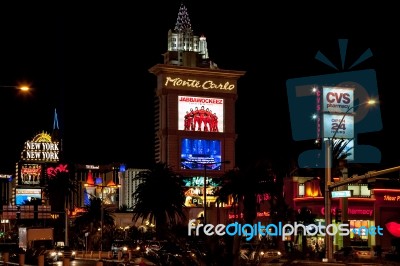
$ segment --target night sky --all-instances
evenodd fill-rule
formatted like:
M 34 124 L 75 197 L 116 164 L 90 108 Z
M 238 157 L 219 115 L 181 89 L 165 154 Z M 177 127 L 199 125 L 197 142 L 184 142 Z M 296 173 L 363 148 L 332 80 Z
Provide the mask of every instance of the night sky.
M 43 131 L 51 133 L 54 111 L 57 109 L 66 159 L 77 163 L 96 164 L 124 162 L 130 167 L 145 168 L 153 162 L 154 119 L 153 96 L 157 78 L 147 70 L 151 67 L 163 62 L 162 54 L 167 51 L 167 32 L 174 27 L 181 1 L 141 2 L 140 6 L 133 2 L 114 1 L 110 2 L 95 2 L 91 5 L 55 4 L 20 3 L 13 6 L 0 3 L 0 86 L 16 85 L 20 82 L 29 82 L 34 89 L 30 97 L 22 97 L 10 88 L 0 88 L 1 133 L 0 172 L 12 173 L 25 141 Z M 313 144 L 309 142 L 297 142 L 292 139 L 286 84 L 287 79 L 343 72 L 367 49 L 371 49 L 373 56 L 356 66 L 351 70 L 376 69 L 383 130 L 362 138 L 365 142 L 379 148 L 382 153 L 382 166 L 394 167 L 400 164 L 397 124 L 398 120 L 398 64 L 399 60 L 398 17 L 389 13 L 396 8 L 387 7 L 384 14 L 378 13 L 379 6 L 363 7 L 331 7 L 303 6 L 286 3 L 270 5 L 261 1 L 226 2 L 214 7 L 215 1 L 185 1 L 194 33 L 198 35 L 204 34 L 207 39 L 209 57 L 222 69 L 246 71 L 246 75 L 239 80 L 236 116 L 237 135 L 236 165 L 242 166 L 263 158 L 286 163 L 297 158 L 298 153 Z M 346 62 L 342 70 L 338 44 L 338 39 L 348 39 Z M 314 58 L 319 50 L 334 64 L 339 66 L 338 71 Z

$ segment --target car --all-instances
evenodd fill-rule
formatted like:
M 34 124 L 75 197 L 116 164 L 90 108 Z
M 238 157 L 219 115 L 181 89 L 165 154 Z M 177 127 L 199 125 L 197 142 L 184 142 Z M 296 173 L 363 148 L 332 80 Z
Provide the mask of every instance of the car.
M 340 261 L 359 260 L 370 260 L 374 258 L 374 252 L 372 248 L 367 246 L 346 246 L 348 247 L 343 247 L 339 250 L 334 252 L 333 255 L 335 259 Z
M 147 253 L 150 249 L 150 251 L 156 251 L 160 250 L 163 246 L 167 244 L 168 242 L 164 240 L 150 240 L 146 242 L 145 246 Z
M 343 247 L 340 249 L 334 252 L 333 255 L 334 258 L 339 261 L 345 261 L 354 259 L 353 252 L 353 248 L 350 246 L 346 246 L 348 247 Z
M 129 253 L 135 254 L 133 253 L 139 253 L 142 251 L 143 251 L 141 247 L 141 243 L 137 241 L 131 240 L 116 240 L 112 243 L 111 247 L 111 251 L 114 258 L 116 258 L 117 257 L 119 252 L 121 252 L 121 254 L 123 257 L 129 255 Z
M 370 247 L 364 246 L 361 246 L 357 247 L 353 247 L 353 255 L 356 260 L 369 260 L 374 258 L 374 252 L 372 248 Z
M 69 258 L 70 260 L 74 260 L 76 255 L 76 251 L 71 248 L 72 247 L 66 246 L 56 246 L 53 250 L 49 250 L 47 253 L 47 260 L 54 261 L 54 262 L 63 260 L 65 258 Z
M 258 250 L 256 250 L 255 259 L 260 262 L 262 263 L 269 262 L 278 262 L 282 257 L 282 252 L 276 249 L 266 248 L 261 248 Z

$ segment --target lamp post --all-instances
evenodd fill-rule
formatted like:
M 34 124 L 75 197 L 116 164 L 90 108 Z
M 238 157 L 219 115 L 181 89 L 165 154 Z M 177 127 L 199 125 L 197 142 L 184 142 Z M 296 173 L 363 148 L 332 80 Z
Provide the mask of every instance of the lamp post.
M 23 92 L 27 92 L 31 90 L 31 88 L 30 87 L 26 85 L 18 86 L 4 86 L 0 85 L 0 87 L 5 88 L 14 88 L 18 90 Z
M 85 247 L 86 253 L 88 250 L 87 243 L 87 239 L 89 234 L 87 231 L 85 234 Z
M 339 123 L 336 128 L 332 138 L 327 138 L 325 142 L 325 198 L 324 206 L 325 222 L 325 226 L 331 225 L 331 197 L 330 192 L 332 168 L 331 161 L 332 163 L 332 143 L 346 116 L 353 109 L 360 106 L 365 104 L 372 105 L 377 102 L 374 100 L 369 100 L 369 101 L 361 103 L 357 105 L 349 107 L 343 115 Z M 333 237 L 326 232 L 325 233 L 326 260 L 329 262 L 333 260 Z M 347 210 L 344 210 L 343 214 L 347 212 Z
M 3 85 L 1 86 L 0 87 L 2 87 L 15 88 L 21 91 L 29 91 L 30 89 L 30 87 L 26 85 L 18 86 L 5 86 Z

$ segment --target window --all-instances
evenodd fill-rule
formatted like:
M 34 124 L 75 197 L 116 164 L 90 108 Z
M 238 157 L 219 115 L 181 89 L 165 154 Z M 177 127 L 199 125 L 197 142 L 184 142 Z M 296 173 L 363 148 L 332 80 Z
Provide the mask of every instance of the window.
M 350 225 L 350 241 L 357 243 L 353 245 L 358 245 L 362 246 L 364 242 L 367 242 L 368 240 L 368 235 L 366 231 L 368 229 L 369 225 L 369 221 L 365 220 L 351 220 L 349 221 Z M 358 229 L 361 227 L 366 227 L 359 230 L 361 231 L 357 233 L 353 232 L 353 229 Z
M 305 193 L 305 188 L 304 183 L 300 183 L 302 184 L 299 184 L 298 191 L 298 196 L 300 197 L 304 197 Z

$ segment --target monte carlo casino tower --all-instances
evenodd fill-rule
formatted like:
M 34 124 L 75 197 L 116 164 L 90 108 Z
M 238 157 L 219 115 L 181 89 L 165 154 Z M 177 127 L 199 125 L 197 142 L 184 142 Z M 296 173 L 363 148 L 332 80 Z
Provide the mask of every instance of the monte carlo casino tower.
M 235 123 L 235 104 L 237 97 L 237 80 L 246 73 L 241 71 L 219 69 L 216 64 L 209 59 L 206 38 L 194 35 L 192 29 L 188 13 L 185 5 L 181 4 L 174 30 L 168 30 L 168 51 L 163 54 L 164 63 L 155 65 L 148 70 L 157 77 L 157 84 L 155 102 L 155 161 L 160 162 L 165 162 L 184 178 L 186 199 L 185 204 L 188 208 L 188 219 L 195 219 L 203 216 L 204 205 L 204 176 L 206 176 L 206 191 L 207 211 L 206 216 L 207 222 L 212 223 L 222 222 L 227 219 L 227 214 L 217 208 L 215 192 L 218 188 L 220 178 L 226 171 L 235 168 L 235 144 L 236 140 Z

